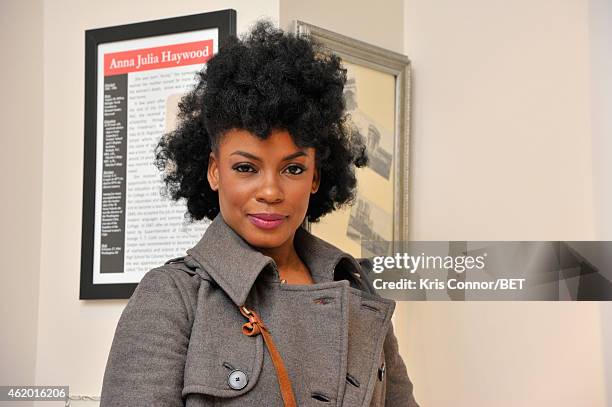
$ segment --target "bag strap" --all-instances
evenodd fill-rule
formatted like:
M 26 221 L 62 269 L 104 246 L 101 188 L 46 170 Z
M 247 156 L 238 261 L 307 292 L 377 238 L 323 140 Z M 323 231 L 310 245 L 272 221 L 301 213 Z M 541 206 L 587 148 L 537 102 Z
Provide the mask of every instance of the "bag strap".
M 276 371 L 281 393 L 285 407 L 297 407 L 297 406 L 290 379 L 281 357 L 277 349 L 267 328 L 256 312 L 247 308 L 246 306 L 239 307 L 240 311 L 249 321 L 244 324 L 242 328 L 243 334 L 249 336 L 255 336 L 261 333 L 269 352 Z

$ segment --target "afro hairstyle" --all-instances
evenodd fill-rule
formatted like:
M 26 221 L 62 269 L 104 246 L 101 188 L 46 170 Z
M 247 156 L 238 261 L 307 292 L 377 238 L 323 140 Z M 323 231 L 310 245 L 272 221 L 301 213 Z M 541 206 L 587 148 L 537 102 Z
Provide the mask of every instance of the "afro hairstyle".
M 316 222 L 324 215 L 344 206 L 354 204 L 357 182 L 354 168 L 367 165 L 368 160 L 364 141 L 346 113 L 343 92 L 346 81 L 346 71 L 337 55 L 325 50 L 322 44 L 310 37 L 294 35 L 277 28 L 267 19 L 259 19 L 249 32 L 238 38 L 232 35 L 198 74 L 196 86 L 183 96 L 178 105 L 178 122 L 176 129 L 163 135 L 155 148 L 155 164 L 162 173 L 163 184 L 162 194 L 174 200 L 185 199 L 187 208 L 185 218 L 190 222 L 206 218 L 213 220 L 220 210 L 218 192 L 211 189 L 207 179 L 207 171 L 210 151 L 216 152 L 224 133 L 231 129 L 245 129 L 261 139 L 267 138 L 272 129 L 283 129 L 288 131 L 296 145 L 301 148 L 315 147 L 315 163 L 320 175 L 319 190 L 310 196 L 306 217 L 311 222 Z

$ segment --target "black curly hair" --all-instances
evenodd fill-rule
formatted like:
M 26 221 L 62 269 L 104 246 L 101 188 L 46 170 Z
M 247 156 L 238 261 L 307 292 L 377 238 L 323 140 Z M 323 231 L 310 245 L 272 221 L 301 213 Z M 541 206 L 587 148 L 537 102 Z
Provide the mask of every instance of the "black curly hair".
M 355 167 L 364 167 L 368 161 L 364 140 L 352 124 L 346 111 L 343 93 L 347 73 L 339 57 L 324 50 L 323 45 L 310 37 L 298 36 L 278 29 L 267 19 L 257 21 L 250 31 L 239 39 L 233 35 L 208 62 L 206 67 L 198 73 L 198 84 L 179 101 L 178 124 L 176 130 L 163 135 L 155 150 L 155 164 L 163 174 L 164 187 L 161 193 L 175 200 L 186 198 L 187 210 L 185 217 L 191 222 L 205 218 L 212 219 L 220 212 L 218 193 L 212 190 L 207 180 L 207 171 L 210 151 L 218 151 L 219 141 L 226 131 L 234 128 L 247 130 L 264 140 L 274 128 L 287 130 L 298 147 L 315 147 L 315 162 L 321 178 L 318 191 L 311 195 L 306 216 L 310 222 L 317 222 L 320 217 L 355 200 L 356 184 Z

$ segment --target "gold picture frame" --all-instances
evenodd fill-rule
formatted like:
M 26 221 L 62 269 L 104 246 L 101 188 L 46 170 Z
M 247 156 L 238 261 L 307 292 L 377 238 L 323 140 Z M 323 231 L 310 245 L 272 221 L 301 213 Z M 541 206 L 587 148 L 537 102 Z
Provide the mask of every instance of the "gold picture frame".
M 353 122 L 367 141 L 369 164 L 366 168 L 357 169 L 358 189 L 354 205 L 336 211 L 321 218 L 319 222 L 311 223 L 306 220 L 304 226 L 313 234 L 337 246 L 356 257 L 365 257 L 361 247 L 363 241 L 378 242 L 369 252 L 383 253 L 397 251 L 395 243 L 409 240 L 408 231 L 409 154 L 410 122 L 411 64 L 407 56 L 376 46 L 301 21 L 294 20 L 294 31 L 296 35 L 312 37 L 323 45 L 326 49 L 340 57 L 347 72 L 347 82 L 345 88 L 346 107 Z

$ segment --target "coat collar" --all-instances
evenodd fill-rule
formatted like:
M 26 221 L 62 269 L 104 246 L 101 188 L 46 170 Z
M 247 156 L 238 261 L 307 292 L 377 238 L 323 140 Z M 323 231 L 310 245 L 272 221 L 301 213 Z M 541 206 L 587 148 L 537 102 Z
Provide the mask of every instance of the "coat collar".
M 228 295 L 236 305 L 243 306 L 255 281 L 265 267 L 271 265 L 276 281 L 279 277 L 274 260 L 270 257 L 264 255 L 248 243 L 227 224 L 219 213 L 209 225 L 200 241 L 193 247 L 187 250 L 187 254 L 194 258 L 211 277 Z M 315 283 L 329 282 L 334 281 L 336 268 L 341 261 L 351 273 L 360 273 L 360 265 L 351 255 L 315 236 L 301 226 L 296 231 L 294 239 L 294 245 L 298 254 L 309 269 Z

